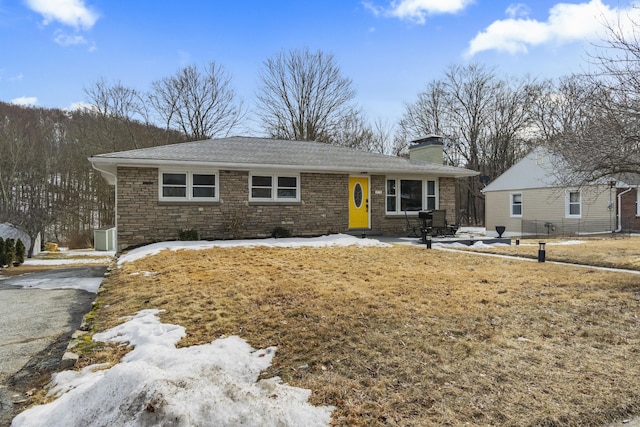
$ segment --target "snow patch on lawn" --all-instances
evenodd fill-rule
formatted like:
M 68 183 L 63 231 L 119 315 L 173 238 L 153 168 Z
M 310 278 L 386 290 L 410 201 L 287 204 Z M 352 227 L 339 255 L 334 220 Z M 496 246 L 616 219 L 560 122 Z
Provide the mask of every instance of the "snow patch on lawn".
M 208 249 L 214 247 L 276 247 L 289 248 L 312 247 L 327 247 L 364 246 L 369 247 L 373 246 L 384 247 L 392 246 L 374 239 L 364 238 L 357 238 L 353 236 L 342 234 L 336 234 L 312 238 L 278 238 L 239 240 L 197 241 L 178 241 L 162 242 L 151 244 L 134 249 L 120 256 L 118 261 L 118 265 L 127 262 L 138 260 L 147 256 L 154 255 L 165 249 L 174 250 L 189 249 L 193 250 Z
M 569 240 L 567 241 L 563 241 L 549 242 L 546 244 L 551 245 L 574 245 L 583 244 L 587 242 L 584 240 Z
M 258 380 L 259 373 L 270 366 L 277 347 L 255 350 L 237 336 L 219 338 L 210 344 L 176 349 L 175 344 L 186 334 L 182 326 L 161 323 L 157 315 L 160 310 L 143 310 L 121 325 L 93 336 L 94 341 L 114 342 L 135 347 L 119 363 L 107 370 L 101 365 L 93 365 L 80 371 L 64 371 L 54 375 L 49 393 L 57 398 L 51 403 L 30 408 L 14 418 L 11 427 L 91 425 L 141 426 L 146 425 L 202 426 L 209 425 L 278 426 L 328 426 L 333 408 L 312 406 L 307 402 L 311 391 L 283 384 L 278 378 Z
M 109 263 L 115 255 L 115 251 L 96 251 L 93 249 L 70 250 L 66 248 L 59 248 L 57 252 L 44 251 L 35 257 L 25 259 L 24 265 L 34 265 L 53 266 L 58 265 L 89 264 L 97 264 L 104 265 Z
M 56 289 L 73 289 L 84 290 L 93 293 L 97 293 L 98 290 L 103 279 L 102 277 L 94 278 L 86 278 L 88 277 L 76 278 L 69 277 L 65 278 L 59 279 L 53 278 L 22 279 L 17 283 L 23 288 L 32 288 L 49 290 Z
M 69 265 L 80 264 L 84 265 L 89 264 L 104 265 L 109 263 L 111 257 L 107 257 L 103 258 L 87 258 L 65 259 L 36 259 L 38 258 L 25 259 L 24 265 L 35 265 L 48 266 Z

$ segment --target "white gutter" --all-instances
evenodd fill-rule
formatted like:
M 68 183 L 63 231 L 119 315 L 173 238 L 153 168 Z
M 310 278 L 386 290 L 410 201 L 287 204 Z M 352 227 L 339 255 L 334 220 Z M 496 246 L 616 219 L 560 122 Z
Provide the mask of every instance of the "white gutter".
M 625 194 L 633 189 L 634 188 L 630 187 L 625 190 L 617 195 L 617 207 L 618 225 L 616 230 L 614 231 L 617 233 L 622 231 L 622 225 L 621 204 L 621 196 Z

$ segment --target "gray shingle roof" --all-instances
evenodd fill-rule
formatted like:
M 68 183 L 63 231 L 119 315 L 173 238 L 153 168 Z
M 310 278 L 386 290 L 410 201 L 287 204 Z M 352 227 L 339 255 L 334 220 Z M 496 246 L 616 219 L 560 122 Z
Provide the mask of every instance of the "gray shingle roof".
M 218 168 L 241 169 L 270 168 L 305 171 L 312 172 L 352 172 L 405 173 L 428 174 L 457 177 L 478 175 L 478 173 L 467 169 L 379 154 L 316 142 L 295 141 L 236 136 L 232 137 L 184 143 L 96 155 L 88 159 L 95 165 L 105 167 L 111 166 L 115 172 L 115 166 L 138 165 L 204 165 Z

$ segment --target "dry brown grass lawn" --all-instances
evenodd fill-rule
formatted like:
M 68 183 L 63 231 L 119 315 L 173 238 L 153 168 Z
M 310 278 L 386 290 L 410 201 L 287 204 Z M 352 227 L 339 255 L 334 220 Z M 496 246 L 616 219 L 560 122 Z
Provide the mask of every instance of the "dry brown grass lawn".
M 167 251 L 121 266 L 103 284 L 94 313 L 96 330 L 104 330 L 122 322 L 121 318 L 147 308 L 163 308 L 162 321 L 184 326 L 188 333 L 181 346 L 208 343 L 222 335 L 239 335 L 256 348 L 279 346 L 273 364 L 263 377 L 280 376 L 288 384 L 313 390 L 312 404 L 335 406 L 334 425 L 486 425 L 519 426 L 534 425 L 597 426 L 640 412 L 640 276 L 542 264 L 403 246 L 387 248 L 219 248 L 197 251 Z M 118 358 L 107 348 L 100 353 L 85 354 L 86 363 Z
M 484 252 L 519 256 L 537 259 L 539 246 L 537 242 L 546 242 L 545 249 L 546 260 L 557 261 L 614 268 L 640 270 L 640 237 L 621 237 L 617 234 L 616 237 L 606 237 L 582 239 L 580 244 L 566 244 L 566 241 L 549 239 L 531 240 L 522 240 L 523 245 L 499 246 L 483 249 L 470 249 Z

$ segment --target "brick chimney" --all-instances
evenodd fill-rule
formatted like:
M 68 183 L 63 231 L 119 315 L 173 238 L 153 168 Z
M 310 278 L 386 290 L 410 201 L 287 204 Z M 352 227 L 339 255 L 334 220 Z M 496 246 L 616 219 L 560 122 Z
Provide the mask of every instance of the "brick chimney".
M 444 164 L 444 158 L 442 136 L 431 134 L 423 138 L 412 141 L 409 147 L 409 158 L 412 160 L 416 160 L 425 161 L 433 163 Z

